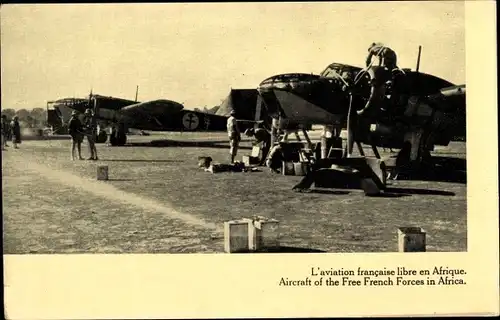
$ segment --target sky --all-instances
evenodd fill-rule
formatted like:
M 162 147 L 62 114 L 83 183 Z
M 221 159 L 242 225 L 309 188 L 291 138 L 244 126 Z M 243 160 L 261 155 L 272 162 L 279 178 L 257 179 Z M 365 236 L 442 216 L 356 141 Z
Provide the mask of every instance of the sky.
M 91 89 L 95 93 L 134 100 L 137 84 L 139 88 L 138 100 L 169 99 L 182 103 L 189 109 L 219 105 L 232 88 L 256 88 L 262 80 L 276 74 L 292 72 L 319 73 L 330 63 L 335 62 L 363 66 L 369 44 L 373 42 L 382 42 L 397 51 L 399 67 L 415 68 L 419 45 L 423 45 L 420 70 L 443 78 L 457 84 L 465 83 L 465 13 L 463 1 L 399 2 L 264 3 L 79 4 L 1 5 L 1 109 L 45 107 L 48 100 L 68 97 L 87 97 Z

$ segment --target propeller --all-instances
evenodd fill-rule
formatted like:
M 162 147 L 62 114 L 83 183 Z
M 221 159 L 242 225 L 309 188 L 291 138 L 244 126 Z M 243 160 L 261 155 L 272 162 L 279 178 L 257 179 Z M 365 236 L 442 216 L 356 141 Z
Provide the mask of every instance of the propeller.
M 351 92 L 349 96 L 350 97 L 349 104 L 349 106 L 347 118 L 347 135 L 346 156 L 347 158 L 351 157 L 354 145 L 354 134 L 356 118 L 357 114 L 356 111 L 353 106 L 353 95 Z

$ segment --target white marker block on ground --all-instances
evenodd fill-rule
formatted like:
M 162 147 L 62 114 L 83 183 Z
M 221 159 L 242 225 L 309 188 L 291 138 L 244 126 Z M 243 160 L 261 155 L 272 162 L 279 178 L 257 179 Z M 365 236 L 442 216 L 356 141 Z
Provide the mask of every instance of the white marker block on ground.
M 97 180 L 108 180 L 108 166 L 98 166 L 97 169 Z
M 254 221 L 255 231 L 255 237 L 254 244 L 255 250 L 264 249 L 276 249 L 280 247 L 279 238 L 279 221 L 275 219 L 265 219 L 261 219 Z
M 398 229 L 398 252 L 426 252 L 426 232 L 422 228 L 416 227 L 403 227 Z
M 252 250 L 253 245 L 254 231 L 252 220 L 244 218 L 246 219 L 235 220 L 224 222 L 224 246 L 225 252 L 229 253 L 245 251 Z

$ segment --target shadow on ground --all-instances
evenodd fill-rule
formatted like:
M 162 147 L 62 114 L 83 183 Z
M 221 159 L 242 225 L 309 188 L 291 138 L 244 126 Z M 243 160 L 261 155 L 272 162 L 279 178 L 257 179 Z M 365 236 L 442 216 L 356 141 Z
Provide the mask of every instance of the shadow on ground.
M 379 194 L 369 195 L 369 197 L 378 198 L 397 198 L 411 196 L 411 194 L 405 193 L 395 193 L 387 192 L 383 192 Z
M 185 162 L 182 160 L 158 160 L 138 159 L 101 159 L 101 161 L 112 162 L 136 162 L 155 163 L 178 163 Z
M 309 193 L 322 194 L 341 195 L 346 195 L 350 193 L 349 191 L 339 190 L 320 189 L 319 189 L 313 188 L 315 189 L 311 189 L 301 190 L 297 192 Z
M 455 196 L 454 192 L 438 190 L 427 189 L 407 188 L 398 188 L 390 187 L 385 189 L 385 192 L 381 195 L 382 197 L 386 196 L 393 197 L 405 196 L 414 195 L 427 195 L 450 196 Z
M 243 251 L 233 252 L 236 253 L 322 253 L 326 252 L 326 251 L 318 249 L 308 248 L 292 247 L 286 246 L 281 246 L 277 248 L 262 249 L 255 251 Z
M 455 193 L 447 191 L 435 190 L 426 189 L 406 188 L 397 188 L 387 187 L 385 191 L 379 194 L 371 195 L 369 197 L 388 198 L 398 198 L 405 197 L 413 195 L 426 195 L 449 196 L 455 196 Z M 346 195 L 350 193 L 349 191 L 339 190 L 317 189 L 308 189 L 299 191 L 297 192 L 308 193 L 327 194 L 336 195 Z
M 55 140 L 53 141 L 60 140 L 69 140 L 71 139 L 69 135 L 56 135 L 44 136 L 28 135 L 24 135 L 23 137 L 22 135 L 22 140 L 31 141 L 39 141 L 43 140 L 50 141 Z
M 140 142 L 134 142 L 126 144 L 125 147 L 187 147 L 208 148 L 229 149 L 228 140 L 199 141 L 188 141 L 186 140 L 182 141 L 176 140 L 164 139 L 162 140 L 154 140 L 150 142 L 138 143 Z M 244 149 L 249 150 L 253 149 L 249 146 L 239 146 L 239 149 Z
M 403 172 L 399 174 L 397 180 L 415 180 L 422 181 L 443 182 L 458 183 L 467 184 L 467 175 L 466 171 L 467 167 L 466 163 L 466 159 L 439 156 L 432 158 L 434 166 L 423 169 L 418 172 Z

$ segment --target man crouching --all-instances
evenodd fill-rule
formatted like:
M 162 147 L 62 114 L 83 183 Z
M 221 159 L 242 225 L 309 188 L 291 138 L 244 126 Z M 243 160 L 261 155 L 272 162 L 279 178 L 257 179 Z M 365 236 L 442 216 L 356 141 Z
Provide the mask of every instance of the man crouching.
M 245 131 L 245 135 L 249 137 L 253 137 L 254 139 L 254 143 L 253 141 L 254 146 L 257 145 L 261 144 L 262 152 L 262 156 L 260 160 L 259 161 L 259 166 L 263 166 L 266 165 L 266 160 L 270 149 L 271 143 L 271 135 L 266 129 L 262 128 L 250 128 Z

